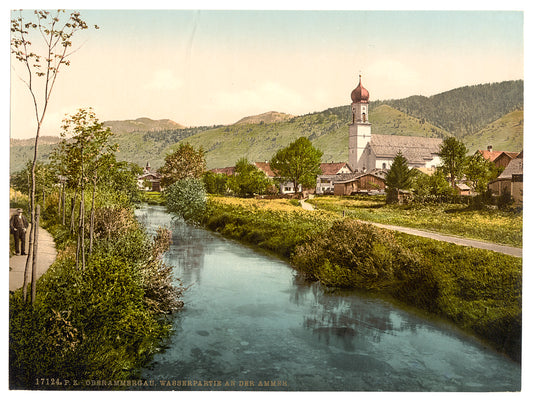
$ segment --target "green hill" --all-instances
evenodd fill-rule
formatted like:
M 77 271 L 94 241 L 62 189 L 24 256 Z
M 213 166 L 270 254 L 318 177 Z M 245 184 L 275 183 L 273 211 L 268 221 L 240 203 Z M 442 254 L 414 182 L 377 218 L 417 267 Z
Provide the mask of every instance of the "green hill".
M 502 151 L 519 152 L 523 149 L 523 110 L 519 110 L 509 113 L 489 124 L 479 131 L 473 134 L 466 136 L 462 140 L 469 150 L 469 153 L 473 153 L 479 149 L 487 149 L 487 145 L 492 145 L 494 150 Z
M 149 161 L 153 168 L 159 168 L 164 162 L 164 157 L 181 141 L 187 141 L 196 147 L 202 146 L 206 152 L 208 168 L 231 166 L 242 156 L 252 161 L 268 161 L 275 152 L 301 136 L 308 137 L 314 145 L 323 151 L 323 161 L 346 161 L 348 157 L 348 126 L 351 121 L 351 110 L 349 104 L 301 116 L 295 116 L 274 112 L 243 118 L 234 125 L 184 128 L 169 120 L 153 120 L 145 118 L 134 120 L 104 122 L 116 133 L 115 140 L 119 145 L 118 159 L 133 162 L 143 166 Z M 509 81 L 496 84 L 479 85 L 460 88 L 430 97 L 414 96 L 405 99 L 371 102 L 369 118 L 373 133 L 393 135 L 405 135 L 443 138 L 453 134 L 464 140 L 468 148 L 484 149 L 490 144 L 497 150 L 518 151 L 522 148 L 523 126 L 523 81 Z M 32 156 L 32 144 L 13 140 L 11 144 L 11 171 L 19 171 Z M 45 161 L 53 146 L 53 140 L 48 139 L 46 144 L 39 146 L 39 158 Z

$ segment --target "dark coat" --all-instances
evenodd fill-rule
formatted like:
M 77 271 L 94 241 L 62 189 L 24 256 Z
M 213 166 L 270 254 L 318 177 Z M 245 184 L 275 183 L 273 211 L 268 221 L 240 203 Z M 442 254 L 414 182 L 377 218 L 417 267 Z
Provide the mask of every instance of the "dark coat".
M 25 230 L 28 226 L 28 222 L 25 216 L 16 214 L 11 217 L 10 222 L 10 230 L 11 234 L 14 234 L 16 228 L 18 232 L 19 231 L 23 229 Z

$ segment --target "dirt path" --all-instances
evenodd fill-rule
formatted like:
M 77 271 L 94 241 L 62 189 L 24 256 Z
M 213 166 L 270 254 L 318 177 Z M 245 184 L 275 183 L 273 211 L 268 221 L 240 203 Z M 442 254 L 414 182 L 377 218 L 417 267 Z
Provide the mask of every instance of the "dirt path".
M 55 260 L 57 254 L 54 241 L 50 233 L 39 226 L 38 241 L 38 255 L 36 269 L 37 267 L 37 279 L 46 271 Z M 9 290 L 12 291 L 22 288 L 24 279 L 24 273 L 27 255 L 14 255 L 9 260 Z M 26 248 L 26 252 L 28 252 L 29 243 L 28 240 L 30 228 L 28 228 L 27 233 Z M 31 281 L 31 271 L 29 274 L 28 281 Z
M 509 255 L 520 258 L 522 258 L 522 248 L 508 246 L 477 240 L 457 236 L 440 234 L 440 233 L 392 225 L 383 224 L 365 221 L 360 221 L 362 222 L 369 223 L 379 227 L 400 232 L 446 242 L 452 243 L 463 246 L 467 246 L 477 248 L 493 251 Z
M 498 252 L 520 258 L 522 258 L 522 248 L 502 245 L 484 241 L 471 239 L 457 236 L 443 234 L 436 232 L 385 224 L 383 224 L 367 221 L 360 221 L 362 222 L 371 224 L 379 227 L 404 233 L 450 243 Z M 314 206 L 302 200 L 301 203 L 302 208 L 306 210 L 314 210 Z

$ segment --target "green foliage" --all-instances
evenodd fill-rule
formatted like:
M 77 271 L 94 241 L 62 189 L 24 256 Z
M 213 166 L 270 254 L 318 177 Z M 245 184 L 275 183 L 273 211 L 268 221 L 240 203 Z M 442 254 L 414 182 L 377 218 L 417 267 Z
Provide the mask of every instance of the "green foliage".
M 121 218 L 114 221 L 128 219 L 127 227 L 113 233 L 110 239 L 100 237 L 88 258 L 85 270 L 76 270 L 72 247 L 67 247 L 38 283 L 38 296 L 33 309 L 22 302 L 20 290 L 10 296 L 10 384 L 12 388 L 32 389 L 36 378 L 63 378 L 120 380 L 135 378 L 137 371 L 161 346 L 162 339 L 168 335 L 170 327 L 162 315 L 174 311 L 181 306 L 181 288 L 173 284 L 170 269 L 161 263 L 161 254 L 168 246 L 169 235 L 162 230 L 152 242 L 134 221 L 133 215 L 119 212 Z
M 431 202 L 445 202 L 452 193 L 452 189 L 449 184 L 444 174 L 441 169 L 437 169 L 432 175 L 425 174 L 414 168 L 413 171 L 412 186 L 416 201 L 424 203 Z
M 443 172 L 450 175 L 452 188 L 454 188 L 456 178 L 460 178 L 463 172 L 464 167 L 466 163 L 466 156 L 467 150 L 465 144 L 453 137 L 448 137 L 441 143 L 439 155 L 441 159 L 441 167 Z
M 243 197 L 253 196 L 255 194 L 265 194 L 268 187 L 272 184 L 264 172 L 259 169 L 245 158 L 241 158 L 236 162 L 235 169 L 235 174 L 229 177 L 227 181 L 228 187 L 234 194 Z
M 161 177 L 161 183 L 163 187 L 167 187 L 179 180 L 187 178 L 201 178 L 206 169 L 205 157 L 203 148 L 200 146 L 198 150 L 188 143 L 180 143 L 175 151 L 165 157 L 165 163 L 160 169 Z
M 200 221 L 206 209 L 207 200 L 207 196 L 204 184 L 200 179 L 189 177 L 177 181 L 165 190 L 165 195 L 167 202 L 167 209 L 178 216 L 191 223 L 196 223 Z
M 285 148 L 278 150 L 271 160 L 270 165 L 272 169 L 282 181 L 292 182 L 296 193 L 298 190 L 300 184 L 302 189 L 309 188 L 314 188 L 316 184 L 316 176 L 321 174 L 320 164 L 323 153 L 314 147 L 309 139 L 301 137 Z
M 214 194 L 223 195 L 227 192 L 228 182 L 228 176 L 224 174 L 220 173 L 215 173 L 211 171 L 206 171 L 202 177 L 202 179 L 208 194 Z
M 387 287 L 398 281 L 402 281 L 407 272 L 417 269 L 417 259 L 397 243 L 392 233 L 367 224 L 348 219 L 333 223 L 332 227 L 306 243 L 297 247 L 291 261 L 296 268 L 310 278 L 315 279 L 329 286 L 344 287 L 353 287 L 371 289 Z
M 475 153 L 467 158 L 464 173 L 467 179 L 471 181 L 475 190 L 479 193 L 486 191 L 488 183 L 499 175 L 499 171 L 495 164 L 486 159 L 479 153 Z
M 393 203 L 398 202 L 398 190 L 410 190 L 412 174 L 409 168 L 407 160 L 399 150 L 394 159 L 390 169 L 386 176 L 385 180 L 387 196 L 387 203 Z

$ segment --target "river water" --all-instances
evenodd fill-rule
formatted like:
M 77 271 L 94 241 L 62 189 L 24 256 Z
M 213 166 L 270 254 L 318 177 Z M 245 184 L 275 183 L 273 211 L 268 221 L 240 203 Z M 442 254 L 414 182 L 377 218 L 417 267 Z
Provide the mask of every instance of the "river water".
M 152 234 L 159 225 L 171 228 L 173 243 L 165 256 L 165 261 L 175 267 L 174 273 L 188 289 L 184 295 L 185 308 L 174 315 L 173 324 L 174 331 L 165 349 L 142 371 L 141 378 L 152 381 L 153 388 L 165 390 L 326 391 L 520 391 L 521 365 L 494 352 L 474 339 L 442 323 L 428 320 L 418 315 L 401 309 L 389 302 L 357 291 L 331 292 L 316 283 L 304 282 L 286 262 L 203 229 L 195 228 L 175 220 L 161 207 L 147 206 L 137 211 L 137 217 Z

